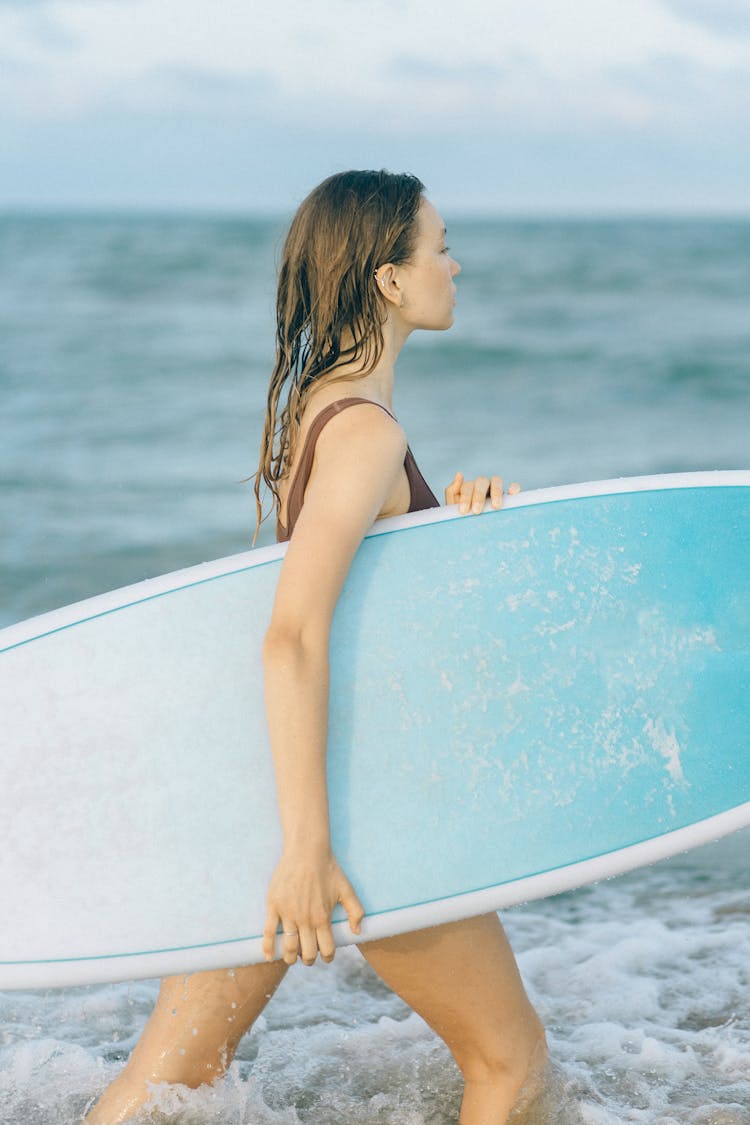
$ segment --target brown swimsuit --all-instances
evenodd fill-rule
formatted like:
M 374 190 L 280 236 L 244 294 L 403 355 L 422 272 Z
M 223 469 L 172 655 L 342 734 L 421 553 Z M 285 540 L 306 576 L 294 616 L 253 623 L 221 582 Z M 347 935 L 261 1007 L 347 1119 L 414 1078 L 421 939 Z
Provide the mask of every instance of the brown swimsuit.
M 312 468 L 316 444 L 320 433 L 329 420 L 337 414 L 351 406 L 365 403 L 378 406 L 393 417 L 385 407 L 361 397 L 351 397 L 337 400 L 321 410 L 314 419 L 307 434 L 298 465 L 288 493 L 286 505 L 287 523 L 285 527 L 277 517 L 277 542 L 285 542 L 290 538 L 304 502 L 304 495 Z M 413 512 L 440 506 L 439 502 L 424 479 L 408 446 L 404 463 L 410 490 L 410 503 L 408 511 Z

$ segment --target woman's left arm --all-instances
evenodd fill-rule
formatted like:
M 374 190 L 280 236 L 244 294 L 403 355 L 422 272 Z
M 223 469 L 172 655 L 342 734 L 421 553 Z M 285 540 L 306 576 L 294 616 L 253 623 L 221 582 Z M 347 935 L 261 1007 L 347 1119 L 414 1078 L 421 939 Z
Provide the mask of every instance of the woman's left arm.
M 497 475 L 490 477 L 478 477 L 473 480 L 465 480 L 462 472 L 457 472 L 454 478 L 445 490 L 445 504 L 458 504 L 460 514 L 478 514 L 483 511 L 488 497 L 492 508 L 497 510 L 503 506 L 503 479 Z M 518 482 L 512 482 L 506 491 L 509 496 L 515 495 L 522 490 Z
M 265 698 L 271 747 L 274 760 L 283 849 L 269 886 L 263 952 L 270 961 L 276 954 L 277 931 L 280 923 L 284 961 L 292 964 L 298 956 L 311 965 L 319 951 L 324 960 L 332 960 L 335 948 L 330 914 L 338 901 L 345 907 L 353 934 L 358 934 L 364 909 L 332 851 L 326 778 L 326 755 L 329 682 L 329 639 L 334 610 L 350 566 L 364 534 L 383 509 L 403 473 L 406 438 L 398 424 L 374 404 L 361 404 L 331 420 L 321 433 L 303 508 L 292 535 L 279 576 L 270 625 L 264 641 Z

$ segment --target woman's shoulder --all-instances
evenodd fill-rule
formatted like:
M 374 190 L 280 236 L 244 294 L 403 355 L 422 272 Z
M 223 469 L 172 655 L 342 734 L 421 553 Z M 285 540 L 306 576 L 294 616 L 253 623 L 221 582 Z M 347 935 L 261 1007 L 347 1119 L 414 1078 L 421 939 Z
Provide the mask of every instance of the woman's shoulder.
M 302 418 L 303 425 L 313 422 L 322 415 L 333 416 L 340 414 L 356 406 L 374 407 L 392 420 L 396 420 L 391 410 L 385 404 L 374 397 L 360 392 L 352 391 L 348 393 L 343 393 L 335 387 L 322 389 L 310 395 L 306 404 Z
M 314 412 L 308 424 L 304 426 L 305 440 L 311 440 L 322 449 L 335 448 L 341 443 L 350 446 L 385 444 L 389 449 L 395 448 L 405 454 L 407 445 L 405 432 L 388 407 L 374 399 L 359 395 L 348 395 L 339 397 L 316 408 L 311 404 Z
M 355 435 L 361 430 L 385 433 L 397 431 L 402 432 L 400 424 L 386 404 L 358 389 L 344 391 L 340 388 L 324 388 L 310 396 L 300 420 L 298 449 L 303 445 L 316 445 L 319 437 L 328 431 L 328 438 L 332 433 Z M 324 443 L 329 443 L 326 437 Z

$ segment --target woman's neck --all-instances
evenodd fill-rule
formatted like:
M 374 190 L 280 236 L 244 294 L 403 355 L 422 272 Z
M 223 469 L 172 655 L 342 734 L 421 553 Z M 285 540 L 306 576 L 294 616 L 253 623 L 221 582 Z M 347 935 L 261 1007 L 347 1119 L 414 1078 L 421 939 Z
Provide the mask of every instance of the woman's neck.
M 327 385 L 334 385 L 340 389 L 342 385 L 350 386 L 359 395 L 370 398 L 384 406 L 392 412 L 396 360 L 406 337 L 401 338 L 390 318 L 383 326 L 383 349 L 377 364 L 366 374 L 362 374 L 362 360 L 338 363 L 319 383 L 320 391 Z M 342 337 L 342 350 L 346 351 L 347 347 L 353 346 L 353 336 L 350 341 Z

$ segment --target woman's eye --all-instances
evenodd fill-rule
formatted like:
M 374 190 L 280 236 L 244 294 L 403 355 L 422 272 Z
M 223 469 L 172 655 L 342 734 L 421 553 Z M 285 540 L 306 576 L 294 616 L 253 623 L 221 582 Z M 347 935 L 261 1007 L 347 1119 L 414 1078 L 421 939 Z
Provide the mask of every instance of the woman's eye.
M 446 246 L 442 249 L 441 253 L 448 253 L 449 249 L 450 251 L 450 246 Z

